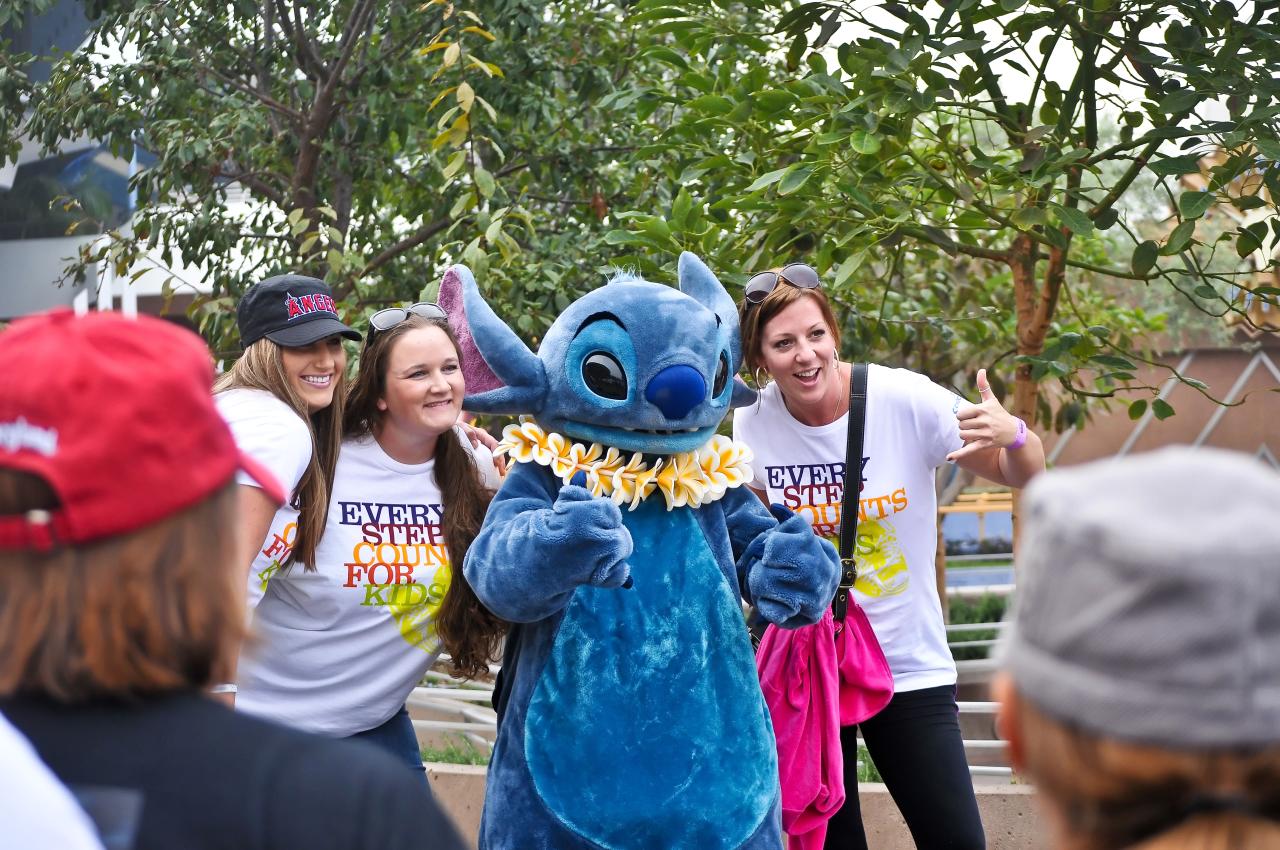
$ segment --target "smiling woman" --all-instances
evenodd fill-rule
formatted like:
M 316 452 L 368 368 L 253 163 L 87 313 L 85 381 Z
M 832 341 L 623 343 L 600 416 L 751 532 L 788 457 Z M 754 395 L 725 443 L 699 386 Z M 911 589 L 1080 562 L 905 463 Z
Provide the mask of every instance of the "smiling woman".
M 984 846 L 983 832 L 967 766 L 955 708 L 956 669 L 947 644 L 934 573 L 937 528 L 934 470 L 948 460 L 993 481 L 1019 487 L 1045 466 L 1039 439 L 999 405 L 980 370 L 977 379 L 981 402 L 975 406 L 917 373 L 869 364 L 860 471 L 845 471 L 852 367 L 839 359 L 839 328 L 815 270 L 799 263 L 751 276 L 740 309 L 744 362 L 761 387 L 759 402 L 737 411 L 733 434 L 754 452 L 752 488 L 765 503 L 778 503 L 808 518 L 814 534 L 834 541 L 839 535 L 846 483 L 859 489 L 849 502 L 858 506 L 853 593 L 876 633 L 894 675 L 895 695 L 884 710 L 859 725 L 839 731 L 844 760 L 845 802 L 830 819 L 823 847 L 862 850 L 867 847 L 858 805 L 855 749 L 859 732 L 921 850 L 975 850 Z
M 290 496 L 289 502 L 277 509 L 250 480 L 240 481 L 240 520 L 247 549 L 240 560 L 252 575 L 249 585 L 250 602 L 255 604 L 269 575 L 296 561 L 312 571 L 328 505 L 342 422 L 346 357 L 341 338 L 360 339 L 360 335 L 340 321 L 328 287 L 317 279 L 291 274 L 269 278 L 248 289 L 237 308 L 237 323 L 245 353 L 215 385 L 217 407 L 231 428 L 241 449 L 268 467 Z
M 351 386 L 327 518 L 316 556 L 317 575 L 286 571 L 270 574 L 253 619 L 260 641 L 240 659 L 237 707 L 250 713 L 332 737 L 353 737 L 384 748 L 412 769 L 426 788 L 425 774 L 405 700 L 443 650 L 449 651 L 456 674 L 472 677 L 486 671 L 506 626 L 480 605 L 460 571 L 454 571 L 479 527 L 498 476 L 488 449 L 473 446 L 457 427 L 464 391 L 461 355 L 442 311 L 433 304 L 393 309 L 373 315 L 357 378 Z M 305 381 L 324 356 L 296 372 Z

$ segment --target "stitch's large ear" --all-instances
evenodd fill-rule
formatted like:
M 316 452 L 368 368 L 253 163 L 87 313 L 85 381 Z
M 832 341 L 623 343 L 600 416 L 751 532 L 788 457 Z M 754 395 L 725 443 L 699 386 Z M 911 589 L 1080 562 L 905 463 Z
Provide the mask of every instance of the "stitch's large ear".
M 506 386 L 474 394 L 469 391 L 464 401 L 464 408 L 471 411 L 489 413 L 537 413 L 541 411 L 547 390 L 547 384 L 542 362 L 497 316 L 481 295 L 471 272 L 466 266 L 456 265 L 451 268 L 461 282 L 466 320 L 475 348 L 488 366 Z
M 733 380 L 733 388 L 730 403 L 730 408 L 735 408 L 742 407 L 755 402 L 757 399 L 757 392 L 749 387 L 739 378 L 736 375 Z
M 732 317 L 736 324 L 736 305 L 721 283 L 700 258 L 689 252 L 682 252 L 678 261 L 678 282 L 680 290 L 723 318 Z
M 447 313 L 449 323 L 457 340 L 463 363 L 463 373 L 467 394 L 478 394 L 502 387 L 504 383 L 491 370 L 477 347 L 467 320 L 463 290 L 463 284 L 459 269 L 467 270 L 462 266 L 450 266 L 446 271 L 439 286 L 437 303 Z

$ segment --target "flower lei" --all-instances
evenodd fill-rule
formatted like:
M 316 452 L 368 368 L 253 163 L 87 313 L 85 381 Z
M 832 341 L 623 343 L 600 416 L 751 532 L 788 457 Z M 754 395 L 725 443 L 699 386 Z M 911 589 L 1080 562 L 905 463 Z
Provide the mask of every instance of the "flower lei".
M 577 472 L 586 473 L 586 487 L 594 496 L 606 496 L 619 505 L 627 504 L 629 510 L 633 510 L 656 489 L 663 493 L 668 511 L 681 506 L 697 507 L 717 500 L 730 490 L 751 480 L 751 451 L 747 446 L 720 435 L 714 436 L 700 448 L 659 459 L 650 468 L 641 452 L 634 452 L 628 460 L 616 447 L 603 448 L 598 442 L 587 446 L 571 442 L 561 434 L 547 432 L 530 419 L 522 418 L 521 423 L 507 426 L 494 454 L 507 454 L 516 462 L 533 462 L 549 467 L 566 485 Z

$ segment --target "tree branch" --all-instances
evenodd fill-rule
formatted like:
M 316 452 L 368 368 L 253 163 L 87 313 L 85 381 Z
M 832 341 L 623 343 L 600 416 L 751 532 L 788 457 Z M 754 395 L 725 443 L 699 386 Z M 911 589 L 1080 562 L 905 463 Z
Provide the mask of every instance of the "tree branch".
M 371 260 L 356 274 L 348 280 L 353 281 L 367 276 L 399 256 L 425 242 L 454 223 L 453 218 L 445 217 L 422 226 L 413 233 L 391 246 L 385 249 Z
M 1161 139 L 1149 143 L 1147 147 L 1137 156 L 1126 171 L 1100 201 L 1088 211 L 1089 218 L 1093 219 L 1113 206 L 1142 171 L 1161 144 Z

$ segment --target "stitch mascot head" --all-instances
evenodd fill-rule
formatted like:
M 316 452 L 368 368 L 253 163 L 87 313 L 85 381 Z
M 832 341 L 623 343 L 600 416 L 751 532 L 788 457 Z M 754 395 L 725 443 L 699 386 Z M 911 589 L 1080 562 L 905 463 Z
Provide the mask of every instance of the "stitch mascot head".
M 532 414 L 541 427 L 575 440 L 662 456 L 692 450 L 708 441 L 730 408 L 752 402 L 755 393 L 735 378 L 741 358 L 736 306 L 716 277 L 698 257 L 686 251 L 678 261 L 678 290 L 623 273 L 570 305 L 550 327 L 535 355 L 495 314 L 482 297 L 468 268 L 453 266 L 461 282 L 467 322 L 480 355 L 505 386 L 466 397 L 465 408 L 476 412 Z

